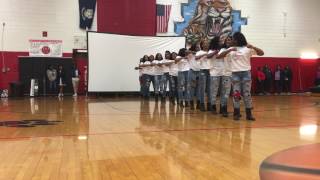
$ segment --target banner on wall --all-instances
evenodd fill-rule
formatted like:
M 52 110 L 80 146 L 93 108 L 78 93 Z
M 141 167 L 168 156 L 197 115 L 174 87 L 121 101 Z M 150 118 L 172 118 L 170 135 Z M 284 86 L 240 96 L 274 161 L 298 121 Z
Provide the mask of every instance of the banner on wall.
M 62 57 L 63 53 L 62 44 L 62 40 L 29 40 L 30 46 L 29 52 L 29 56 L 35 56 L 52 57 Z
M 80 28 L 83 29 L 90 29 L 92 26 L 93 21 L 94 17 L 96 4 L 96 0 L 79 0 L 79 4 L 80 22 Z

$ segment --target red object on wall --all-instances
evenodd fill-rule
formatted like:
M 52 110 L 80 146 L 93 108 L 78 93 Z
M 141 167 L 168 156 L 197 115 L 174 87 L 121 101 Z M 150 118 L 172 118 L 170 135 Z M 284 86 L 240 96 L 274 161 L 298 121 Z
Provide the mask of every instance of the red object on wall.
M 47 31 L 43 31 L 42 33 L 42 37 L 47 37 L 48 35 Z
M 143 35 L 154 36 L 156 33 L 156 0 L 97 0 L 97 12 L 98 32 L 104 32 L 120 34 L 131 35 Z

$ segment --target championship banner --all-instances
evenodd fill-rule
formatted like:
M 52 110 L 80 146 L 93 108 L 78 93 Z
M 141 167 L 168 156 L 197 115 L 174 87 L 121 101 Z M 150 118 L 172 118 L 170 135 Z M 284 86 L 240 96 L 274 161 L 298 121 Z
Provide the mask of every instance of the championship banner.
M 53 57 L 61 57 L 63 56 L 62 41 L 63 40 L 29 40 L 30 43 L 29 56 L 36 56 Z

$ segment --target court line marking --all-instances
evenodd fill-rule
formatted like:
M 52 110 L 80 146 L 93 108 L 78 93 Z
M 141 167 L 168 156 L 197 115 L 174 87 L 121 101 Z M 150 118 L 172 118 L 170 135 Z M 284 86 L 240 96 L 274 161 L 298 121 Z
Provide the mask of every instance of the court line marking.
M 171 133 L 169 132 L 175 133 L 194 132 L 198 131 L 207 132 L 219 131 L 234 130 L 253 129 L 278 128 L 276 129 L 287 128 L 296 128 L 302 126 L 300 125 L 295 124 L 293 125 L 285 125 L 281 126 L 277 125 L 263 126 L 253 126 L 249 127 L 249 126 L 244 127 L 240 127 L 218 128 L 202 128 L 182 129 L 171 129 L 155 130 L 135 131 L 129 131 L 109 132 L 93 133 L 89 133 L 69 134 L 52 135 L 46 136 L 31 136 L 11 137 L 0 137 L 0 140 L 18 140 L 27 139 L 44 138 L 65 137 L 76 137 L 85 135 L 88 136 L 109 135 L 122 135 L 129 134 L 150 133 Z

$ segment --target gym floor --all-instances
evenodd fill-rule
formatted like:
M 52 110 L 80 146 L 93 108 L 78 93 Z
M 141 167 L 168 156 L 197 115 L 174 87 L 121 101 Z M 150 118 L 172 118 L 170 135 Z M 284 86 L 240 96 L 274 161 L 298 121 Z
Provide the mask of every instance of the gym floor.
M 167 102 L 144 101 L 139 98 L 106 98 L 66 97 L 59 99 L 55 97 L 42 98 L 4 99 L 0 100 L 0 179 L 60 179 L 91 179 L 186 179 L 211 179 L 242 180 L 259 179 L 260 164 L 274 154 L 294 147 L 320 143 L 320 135 L 318 130 L 320 113 L 320 97 L 292 95 L 294 96 L 260 96 L 254 97 L 254 115 L 258 121 L 252 122 L 246 121 L 244 111 L 240 122 L 232 121 L 232 113 L 226 118 L 206 112 L 202 112 L 178 108 Z M 229 112 L 232 112 L 232 105 L 230 101 Z M 313 167 L 320 170 L 320 162 L 317 167 Z

